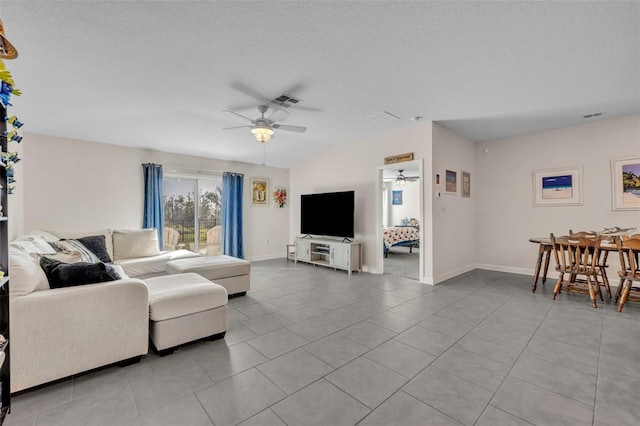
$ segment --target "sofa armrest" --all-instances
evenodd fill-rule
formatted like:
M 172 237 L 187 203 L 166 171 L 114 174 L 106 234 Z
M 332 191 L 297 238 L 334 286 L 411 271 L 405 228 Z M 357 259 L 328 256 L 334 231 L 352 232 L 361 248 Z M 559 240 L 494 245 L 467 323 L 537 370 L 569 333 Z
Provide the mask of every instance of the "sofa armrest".
M 148 289 L 143 281 L 136 279 L 128 279 L 102 283 L 39 291 L 10 300 L 11 392 L 18 391 L 92 369 L 145 354 L 148 350 Z

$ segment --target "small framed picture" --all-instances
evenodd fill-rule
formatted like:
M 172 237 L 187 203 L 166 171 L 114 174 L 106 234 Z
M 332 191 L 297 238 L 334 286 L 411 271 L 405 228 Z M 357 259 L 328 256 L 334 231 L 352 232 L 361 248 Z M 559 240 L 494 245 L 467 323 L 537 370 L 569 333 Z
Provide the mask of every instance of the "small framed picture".
M 273 206 L 276 208 L 283 208 L 287 206 L 288 202 L 288 193 L 287 188 L 283 187 L 276 187 L 273 192 Z
M 436 172 L 434 176 L 434 183 L 436 187 L 440 187 L 441 185 L 441 174 L 438 172 Z
M 251 201 L 252 206 L 268 206 L 269 199 L 268 197 L 269 191 L 269 187 L 268 180 L 260 178 L 252 178 L 250 182 L 251 182 Z
M 635 156 L 613 159 L 611 160 L 612 202 L 612 210 L 640 210 L 640 156 Z
M 454 194 L 458 193 L 457 192 L 457 172 L 455 171 L 449 170 L 445 170 L 445 193 Z
M 401 190 L 393 190 L 392 193 L 392 205 L 402 205 L 403 203 L 403 191 Z
M 559 206 L 582 205 L 582 166 L 548 169 L 533 171 L 533 202 L 534 206 Z
M 470 173 L 465 171 L 461 171 L 462 182 L 461 189 L 461 197 L 466 198 L 470 198 L 471 194 L 470 177 Z

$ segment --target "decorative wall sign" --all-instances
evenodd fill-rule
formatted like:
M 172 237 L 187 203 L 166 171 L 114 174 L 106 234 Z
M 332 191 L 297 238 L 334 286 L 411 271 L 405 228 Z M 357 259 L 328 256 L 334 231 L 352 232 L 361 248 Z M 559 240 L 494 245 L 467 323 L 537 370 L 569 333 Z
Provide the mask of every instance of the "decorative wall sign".
M 634 156 L 611 159 L 612 187 L 612 206 L 613 210 L 640 210 L 640 156 Z
M 582 205 L 582 166 L 564 168 L 548 169 L 533 171 L 533 198 L 534 206 L 553 206 Z
M 252 206 L 267 206 L 269 201 L 268 197 L 269 191 L 268 184 L 268 180 L 260 178 L 252 178 L 250 182 L 251 182 L 251 188 Z
M 445 191 L 446 193 L 455 194 L 457 193 L 457 171 L 445 170 Z
M 411 161 L 415 158 L 413 153 L 404 153 L 406 154 L 392 155 L 394 156 L 385 157 L 384 162 L 385 165 L 398 163 L 402 162 Z
M 283 208 L 287 206 L 288 202 L 288 193 L 287 188 L 281 187 L 280 188 L 276 188 L 273 192 L 273 201 L 274 207 L 281 208 Z
M 403 191 L 401 190 L 393 190 L 392 193 L 392 205 L 402 205 L 403 201 Z
M 461 189 L 461 197 L 466 198 L 470 198 L 471 194 L 470 177 L 470 173 L 465 171 L 461 171 L 462 182 Z

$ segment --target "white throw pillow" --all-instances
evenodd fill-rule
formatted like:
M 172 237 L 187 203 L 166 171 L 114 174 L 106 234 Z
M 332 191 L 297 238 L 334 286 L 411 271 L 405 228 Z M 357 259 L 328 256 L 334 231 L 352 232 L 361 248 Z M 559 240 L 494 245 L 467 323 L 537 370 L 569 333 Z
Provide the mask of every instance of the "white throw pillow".
M 9 247 L 10 287 L 9 285 L 10 299 L 32 293 L 34 291 L 45 290 L 49 289 L 49 284 L 45 274 L 38 262 L 27 253 L 15 248 Z
M 14 241 L 8 244 L 10 245 L 8 246 L 18 249 L 27 253 L 32 254 L 30 253 L 42 254 L 42 252 L 32 241 L 22 240 L 17 240 L 19 241 Z
M 39 237 L 43 239 L 44 241 L 49 242 L 54 242 L 59 240 L 60 239 L 56 236 L 46 231 L 42 230 L 34 230 L 16 239 L 17 240 L 30 240 L 34 237 Z
M 114 260 L 154 256 L 159 254 L 157 231 L 154 227 L 149 229 L 131 230 L 113 230 Z

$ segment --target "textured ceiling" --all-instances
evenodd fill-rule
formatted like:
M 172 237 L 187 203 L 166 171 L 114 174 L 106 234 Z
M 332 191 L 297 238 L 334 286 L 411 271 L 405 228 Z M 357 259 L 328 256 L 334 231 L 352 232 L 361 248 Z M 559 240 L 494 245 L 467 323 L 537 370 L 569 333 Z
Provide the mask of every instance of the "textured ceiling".
M 582 115 L 604 110 L 603 119 L 640 112 L 640 2 L 357 2 L 335 1 L 307 2 L 202 2 L 2 1 L 0 12 L 7 36 L 21 53 L 18 59 L 7 64 L 24 95 L 12 102 L 27 131 L 109 143 L 260 164 L 262 149 L 247 129 L 220 130 L 243 123 L 221 109 L 229 109 L 256 118 L 258 104 L 284 93 L 301 98 L 304 102 L 291 108 L 284 124 L 308 126 L 306 134 L 279 131 L 266 148 L 267 165 L 289 167 L 335 145 L 412 125 L 411 116 L 425 116 L 477 141 L 586 122 Z M 386 110 L 401 119 L 375 126 L 362 119 Z

